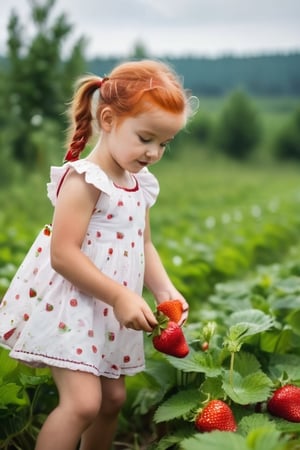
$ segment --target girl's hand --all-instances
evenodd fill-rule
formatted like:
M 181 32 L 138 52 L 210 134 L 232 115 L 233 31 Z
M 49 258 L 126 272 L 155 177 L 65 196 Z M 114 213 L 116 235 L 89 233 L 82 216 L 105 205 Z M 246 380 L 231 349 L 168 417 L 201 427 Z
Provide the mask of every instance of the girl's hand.
M 189 306 L 185 299 L 181 296 L 177 299 L 181 301 L 183 310 L 182 314 L 181 319 L 179 322 L 180 327 L 186 320 L 187 320 L 189 311 Z
M 136 330 L 142 330 L 146 332 L 151 332 L 156 325 L 157 325 L 157 321 L 153 313 L 147 303 L 144 299 L 133 292 L 128 290 L 126 297 L 118 297 L 114 304 L 114 312 L 116 317 L 120 324 L 128 328 Z

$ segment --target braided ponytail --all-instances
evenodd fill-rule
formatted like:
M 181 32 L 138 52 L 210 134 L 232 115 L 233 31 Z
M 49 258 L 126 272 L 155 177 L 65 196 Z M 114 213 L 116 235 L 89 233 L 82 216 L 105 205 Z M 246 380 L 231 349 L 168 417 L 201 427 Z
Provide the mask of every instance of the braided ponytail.
M 106 78 L 101 79 L 93 76 L 89 76 L 80 79 L 69 110 L 71 119 L 71 125 L 69 131 L 68 148 L 63 161 L 74 161 L 79 159 L 80 154 L 84 149 L 89 139 L 92 135 L 92 122 L 93 118 L 92 113 L 92 98 L 94 93 L 97 89 L 101 89 L 101 87 Z

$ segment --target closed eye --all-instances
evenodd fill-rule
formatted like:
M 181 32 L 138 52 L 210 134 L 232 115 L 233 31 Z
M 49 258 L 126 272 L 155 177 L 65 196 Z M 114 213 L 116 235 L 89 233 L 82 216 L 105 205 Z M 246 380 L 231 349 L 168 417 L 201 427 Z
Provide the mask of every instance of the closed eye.
M 141 135 L 138 135 L 139 139 L 142 143 L 148 143 L 152 140 L 151 139 L 142 137 Z

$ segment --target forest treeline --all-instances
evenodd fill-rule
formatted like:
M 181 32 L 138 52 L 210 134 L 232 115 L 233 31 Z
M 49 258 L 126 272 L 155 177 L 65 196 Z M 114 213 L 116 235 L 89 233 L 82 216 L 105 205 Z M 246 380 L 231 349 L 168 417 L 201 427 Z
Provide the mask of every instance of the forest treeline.
M 163 58 L 166 62 L 170 63 L 174 68 L 184 79 L 184 84 L 197 95 L 208 95 L 217 96 L 226 94 L 234 89 L 238 87 L 253 95 L 265 95 L 269 96 L 288 95 L 300 95 L 300 53 L 291 53 L 289 54 L 261 55 L 244 57 L 230 56 L 225 56 L 217 58 L 192 57 L 190 56 L 174 58 Z M 105 58 L 99 57 L 88 61 L 88 71 L 101 75 L 109 73 L 112 67 L 119 62 L 119 58 Z
M 240 57 L 236 56 L 226 56 L 215 58 L 194 57 L 190 56 L 182 57 L 166 57 L 162 59 L 172 65 L 184 80 L 184 84 L 197 95 L 217 96 L 224 95 L 237 88 L 240 88 L 252 95 L 261 96 L 300 96 L 300 52 L 298 53 L 261 55 Z M 92 59 L 86 60 L 86 71 L 101 75 L 108 74 L 114 66 L 120 62 L 120 57 L 100 57 Z M 0 56 L 0 67 L 7 66 L 7 59 Z

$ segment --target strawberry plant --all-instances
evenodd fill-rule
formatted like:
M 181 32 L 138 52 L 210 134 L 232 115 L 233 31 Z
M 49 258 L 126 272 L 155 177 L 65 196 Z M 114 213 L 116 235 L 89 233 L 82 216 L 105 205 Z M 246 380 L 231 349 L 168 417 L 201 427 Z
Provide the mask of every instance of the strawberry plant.
M 299 324 L 300 304 L 298 300 L 300 289 L 300 268 L 297 263 L 261 267 L 254 276 L 246 281 L 236 281 L 217 285 L 215 293 L 209 298 L 210 306 L 200 304 L 196 320 L 184 327 L 184 332 L 190 348 L 189 354 L 183 359 L 157 353 L 146 340 L 147 356 L 147 369 L 143 375 L 145 382 L 133 401 L 134 414 L 143 415 L 152 412 L 154 423 L 158 426 L 165 425 L 164 435 L 156 439 L 151 448 L 158 450 L 173 449 L 190 450 L 203 447 L 212 449 L 227 448 L 270 450 L 296 449 L 300 442 L 299 396 L 300 386 L 300 331 Z M 220 433 L 221 425 L 210 416 L 205 428 L 197 427 L 197 420 L 206 407 L 216 402 L 224 404 L 231 410 L 231 419 L 226 422 L 230 429 L 236 423 L 236 432 L 227 431 L 225 442 Z M 273 414 L 272 401 L 280 386 L 292 385 L 293 403 L 289 394 L 289 402 L 279 403 L 281 411 L 288 411 L 288 415 Z M 203 351 L 203 343 L 208 344 Z
M 49 412 L 52 410 L 57 401 L 57 394 L 48 370 L 46 369 L 32 369 L 19 363 L 15 360 L 9 358 L 7 350 L 0 348 L 0 420 L 1 424 L 0 431 L 0 450 L 32 450 L 41 425 Z

